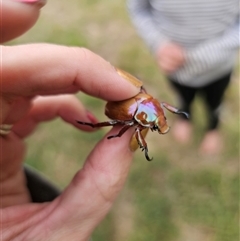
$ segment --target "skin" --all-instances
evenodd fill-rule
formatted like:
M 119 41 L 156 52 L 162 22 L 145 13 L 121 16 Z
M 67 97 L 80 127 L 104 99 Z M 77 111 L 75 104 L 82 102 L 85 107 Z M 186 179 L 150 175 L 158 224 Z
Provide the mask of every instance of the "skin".
M 126 99 L 136 95 L 140 90 L 141 82 L 132 83 L 121 77 L 111 65 L 100 57 L 86 49 L 73 47 L 60 46 L 45 44 L 31 44 L 20 46 L 2 47 L 2 58 L 0 100 L 0 124 L 14 124 L 11 134 L 4 136 L 0 136 L 0 146 L 1 150 L 0 161 L 1 166 L 0 170 L 1 232 L 1 241 L 11 241 L 66 240 L 79 241 L 88 240 L 92 232 L 109 211 L 116 197 L 124 185 L 132 161 L 132 153 L 129 149 L 129 142 L 134 130 L 130 130 L 122 137 L 120 141 L 116 139 L 108 140 L 104 138 L 97 144 L 89 155 L 82 169 L 78 171 L 72 181 L 58 198 L 49 203 L 31 203 L 30 196 L 25 185 L 25 177 L 22 170 L 26 148 L 23 139 L 30 135 L 39 123 L 59 117 L 65 122 L 85 131 L 92 131 L 91 127 L 78 125 L 74 120 L 79 119 L 88 122 L 97 122 L 96 118 L 71 94 L 80 91 L 107 101 L 117 101 Z M 4 0 L 2 4 L 2 42 L 9 40 L 22 34 L 36 22 L 40 12 L 41 4 L 29 4 Z M 115 126 L 106 136 L 112 135 L 120 130 Z M 15 29 L 16 20 L 20 27 Z
M 174 72 L 179 68 L 184 65 L 185 61 L 185 59 L 184 48 L 183 48 L 179 45 L 173 42 L 166 42 L 162 44 L 161 44 L 158 49 L 156 55 L 158 64 L 161 69 L 166 75 L 170 74 Z
M 12 1 L 8 1 L 4 0 L 5 1 L 1 1 L 1 6 L 5 7 L 4 8 L 1 12 L 2 19 L 1 20 L 1 34 L 0 39 L 1 43 L 12 39 L 18 36 L 19 36 L 25 32 L 34 25 L 38 18 L 40 13 L 40 7 L 42 7 L 42 5 L 36 4 L 35 3 L 31 4 L 23 4 Z M 4 26 L 11 26 L 11 30 L 8 29 Z

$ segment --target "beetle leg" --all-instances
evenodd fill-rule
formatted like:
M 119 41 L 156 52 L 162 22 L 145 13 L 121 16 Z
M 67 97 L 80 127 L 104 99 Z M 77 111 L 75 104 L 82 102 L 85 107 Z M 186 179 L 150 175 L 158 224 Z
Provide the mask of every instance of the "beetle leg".
M 109 126 L 113 126 L 117 124 L 122 124 L 122 125 L 126 124 L 127 121 L 117 120 L 108 120 L 110 121 L 96 123 L 86 122 L 78 121 L 76 122 L 83 125 L 87 125 L 92 127 L 93 128 L 102 127 Z
M 189 118 L 189 114 L 176 108 L 177 107 L 174 107 L 165 102 L 161 102 L 161 106 L 165 107 L 166 109 L 175 114 L 182 114 L 186 116 L 186 118 Z
M 133 126 L 134 122 L 133 122 L 131 123 L 130 123 L 124 126 L 123 127 L 119 132 L 118 134 L 106 137 L 108 138 L 106 139 L 109 139 L 117 137 L 121 137 L 129 128 Z
M 147 94 L 147 92 L 145 88 L 146 87 L 141 86 L 140 92 L 143 93 Z
M 137 127 L 136 131 L 135 136 L 140 147 L 142 151 L 145 151 L 145 156 L 148 161 L 150 161 L 154 158 L 149 158 L 148 153 L 148 149 L 147 144 L 144 138 L 141 133 L 141 129 L 138 129 Z

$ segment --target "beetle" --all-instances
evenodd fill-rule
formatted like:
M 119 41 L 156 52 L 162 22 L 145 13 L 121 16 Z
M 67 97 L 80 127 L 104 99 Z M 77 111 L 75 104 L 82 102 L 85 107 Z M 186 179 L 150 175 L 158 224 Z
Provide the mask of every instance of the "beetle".
M 156 131 L 160 134 L 166 134 L 170 128 L 167 123 L 163 107 L 169 111 L 175 114 L 184 114 L 187 118 L 189 117 L 188 113 L 180 110 L 165 102 L 160 102 L 147 93 L 145 89 L 142 86 L 140 93 L 133 97 L 126 100 L 113 102 L 113 101 L 106 102 L 105 111 L 105 115 L 112 120 L 96 123 L 91 123 L 87 122 L 77 121 L 79 124 L 91 126 L 93 128 L 109 126 L 122 125 L 122 127 L 118 133 L 107 137 L 109 139 L 120 137 L 131 127 L 135 127 L 135 137 L 141 150 L 145 152 L 145 157 L 149 162 L 153 159 L 149 157 L 147 144 L 142 134 L 142 130 L 149 129 L 152 131 Z M 135 77 L 126 72 L 122 70 L 117 69 L 118 73 L 125 78 L 135 79 Z

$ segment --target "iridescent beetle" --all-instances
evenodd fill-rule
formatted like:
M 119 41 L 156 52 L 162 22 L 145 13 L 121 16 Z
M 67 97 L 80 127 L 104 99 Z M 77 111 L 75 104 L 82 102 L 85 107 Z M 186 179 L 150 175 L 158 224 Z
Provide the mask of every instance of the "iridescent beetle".
M 109 139 L 117 137 L 121 137 L 130 127 L 135 127 L 135 137 L 141 150 L 145 152 L 145 156 L 148 161 L 152 161 L 152 158 L 149 158 L 147 144 L 141 132 L 146 129 L 150 129 L 152 131 L 158 131 L 159 134 L 165 134 L 169 131 L 170 127 L 168 126 L 164 112 L 163 107 L 175 114 L 184 114 L 188 119 L 188 114 L 164 102 L 160 102 L 152 97 L 151 95 L 147 94 L 144 88 L 141 88 L 140 93 L 133 97 L 129 99 L 121 101 L 113 102 L 109 102 L 106 104 L 105 111 L 106 116 L 112 120 L 98 123 L 92 123 L 77 121 L 79 124 L 86 125 L 90 126 L 94 128 L 107 126 L 122 125 L 122 129 L 115 135 L 106 137 Z M 122 70 L 117 69 L 118 73 L 125 78 L 135 78 L 135 77 L 126 72 Z

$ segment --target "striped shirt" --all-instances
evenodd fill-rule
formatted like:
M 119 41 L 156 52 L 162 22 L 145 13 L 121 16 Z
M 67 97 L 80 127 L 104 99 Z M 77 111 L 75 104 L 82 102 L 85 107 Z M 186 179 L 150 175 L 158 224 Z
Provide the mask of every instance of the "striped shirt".
M 240 42 L 239 37 L 239 0 L 127 0 L 128 9 L 133 23 L 141 36 L 154 54 L 161 44 L 167 41 L 175 42 L 184 48 L 186 61 L 185 64 L 169 76 L 184 85 L 196 87 L 203 86 L 210 83 L 216 79 L 229 72 L 234 68 Z

